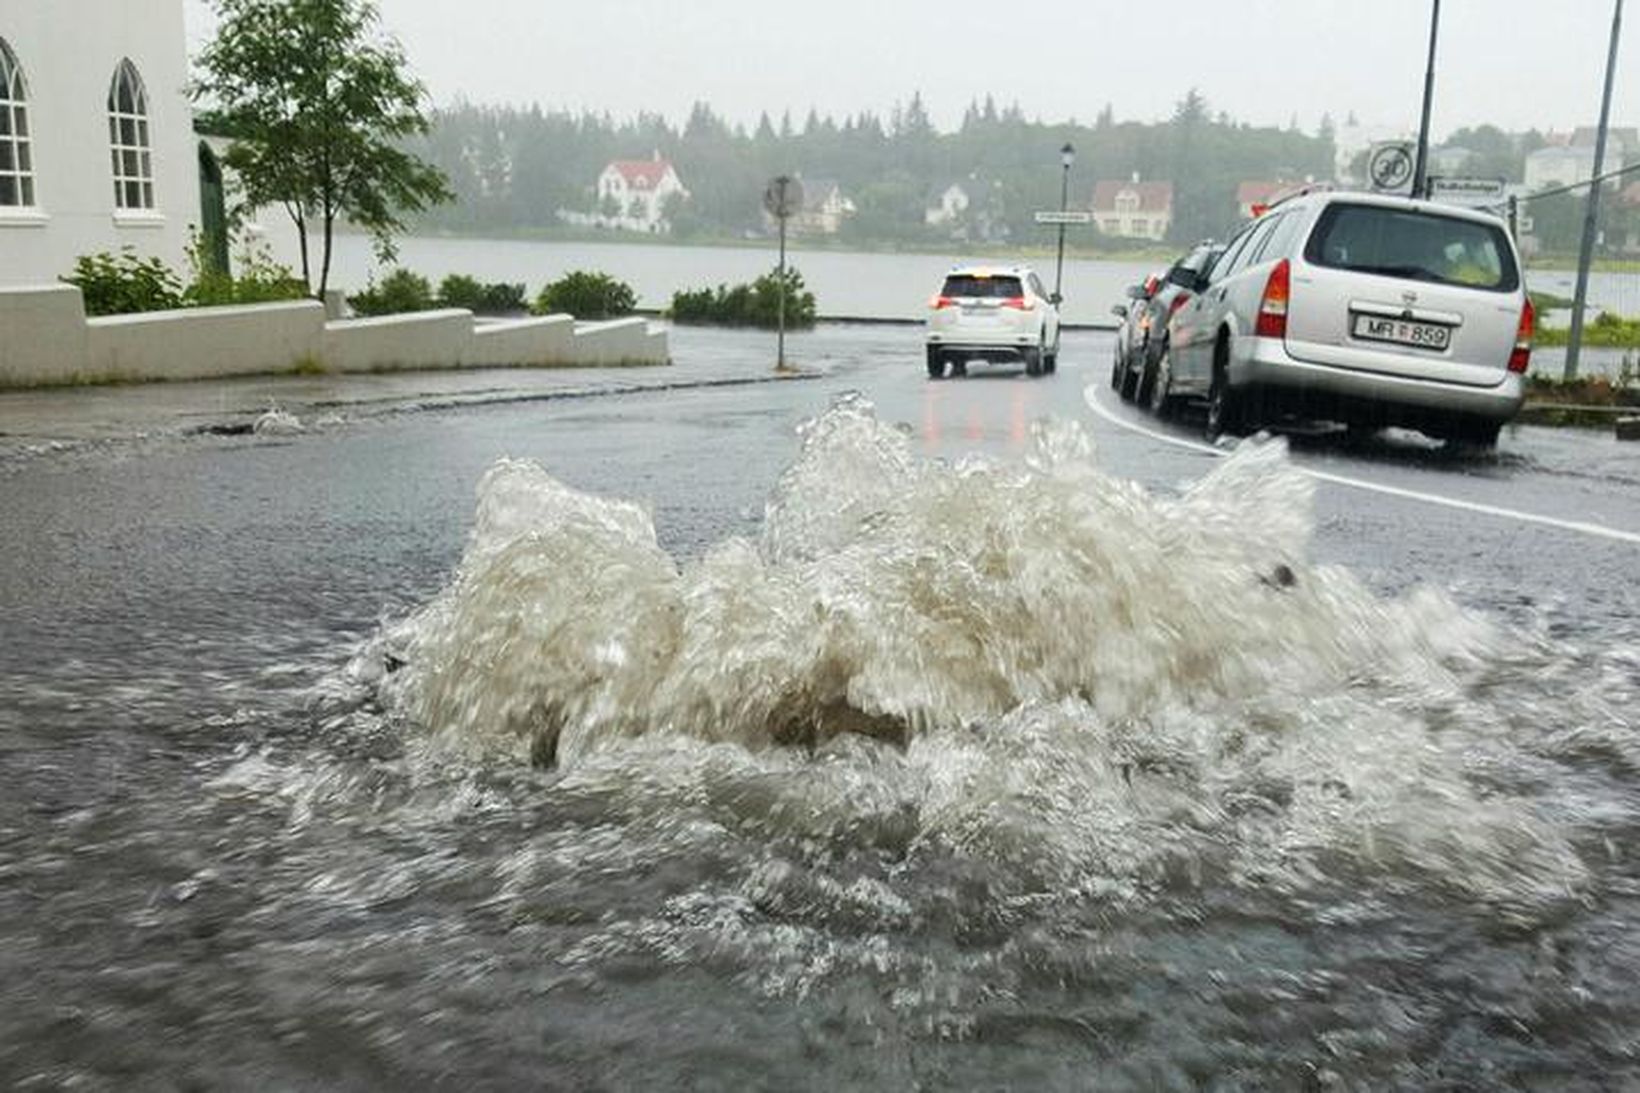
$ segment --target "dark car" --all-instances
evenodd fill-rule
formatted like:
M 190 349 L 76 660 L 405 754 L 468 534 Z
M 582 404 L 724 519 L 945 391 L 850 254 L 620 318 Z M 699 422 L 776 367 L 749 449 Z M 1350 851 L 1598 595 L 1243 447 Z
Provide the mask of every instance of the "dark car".
M 1191 299 L 1214 262 L 1224 250 L 1224 245 L 1210 240 L 1196 244 L 1161 276 L 1154 290 L 1136 300 L 1129 310 L 1126 323 L 1138 337 L 1124 352 L 1119 339 L 1119 363 L 1111 382 L 1124 399 L 1149 404 L 1157 400 L 1155 381 L 1159 363 L 1168 349 L 1168 324 L 1172 316 Z M 1159 412 L 1165 409 L 1165 404 L 1151 407 Z
M 1153 295 L 1162 288 L 1165 272 L 1149 275 L 1142 283 L 1128 286 L 1124 293 L 1130 302 L 1113 306 L 1111 312 L 1122 320 L 1116 332 L 1112 378 L 1112 386 L 1121 389 L 1121 378 L 1147 339 L 1150 315 L 1146 305 Z

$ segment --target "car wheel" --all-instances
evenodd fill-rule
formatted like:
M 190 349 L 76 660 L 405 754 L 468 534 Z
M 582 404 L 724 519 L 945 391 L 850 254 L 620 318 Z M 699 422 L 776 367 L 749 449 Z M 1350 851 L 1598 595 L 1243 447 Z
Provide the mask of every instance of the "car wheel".
M 1111 388 L 1119 393 L 1122 389 L 1125 369 L 1119 347 L 1114 355 L 1110 380 Z
M 1021 350 L 1021 357 L 1023 361 L 1026 374 L 1032 377 L 1037 377 L 1041 375 L 1043 370 L 1043 352 L 1040 345 L 1035 347 L 1029 347 Z
M 1154 369 L 1148 405 L 1153 413 L 1160 418 L 1168 417 L 1172 408 L 1173 393 L 1171 387 L 1171 363 L 1169 347 L 1164 343 Z
M 1502 423 L 1490 421 L 1472 421 L 1459 422 L 1447 435 L 1448 442 L 1461 446 L 1478 449 L 1495 449 Z
M 926 351 L 927 359 L 927 371 L 930 378 L 935 379 L 943 378 L 946 370 L 946 362 L 942 351 L 935 347 L 929 346 Z
M 1223 435 L 1239 435 L 1246 430 L 1245 397 L 1228 383 L 1228 344 L 1221 341 L 1215 360 L 1209 395 L 1205 431 L 1206 438 L 1211 442 Z
M 1047 373 L 1051 374 L 1056 373 L 1057 367 L 1058 347 L 1044 354 L 1044 368 Z
M 1131 353 L 1123 362 L 1121 383 L 1119 389 L 1120 396 L 1124 401 L 1133 402 L 1137 395 L 1137 378 L 1131 366 Z

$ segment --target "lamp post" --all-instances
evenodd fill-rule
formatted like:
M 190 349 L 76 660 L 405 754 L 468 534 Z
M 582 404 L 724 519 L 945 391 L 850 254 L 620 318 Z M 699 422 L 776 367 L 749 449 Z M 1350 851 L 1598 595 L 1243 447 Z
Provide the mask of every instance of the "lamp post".
M 1062 182 L 1060 212 L 1065 213 L 1068 208 L 1068 183 L 1070 171 L 1075 158 L 1075 148 L 1067 141 L 1059 151 L 1062 165 Z M 1062 301 L 1062 275 L 1066 225 L 1062 218 L 1058 228 L 1058 235 L 1054 299 L 1055 305 Z
M 1428 48 L 1428 53 L 1414 175 L 1410 196 L 1414 198 L 1427 198 L 1429 185 L 1428 178 L 1428 162 L 1431 114 L 1434 89 L 1436 50 L 1439 31 L 1440 13 L 1440 0 L 1432 0 L 1432 9 Z

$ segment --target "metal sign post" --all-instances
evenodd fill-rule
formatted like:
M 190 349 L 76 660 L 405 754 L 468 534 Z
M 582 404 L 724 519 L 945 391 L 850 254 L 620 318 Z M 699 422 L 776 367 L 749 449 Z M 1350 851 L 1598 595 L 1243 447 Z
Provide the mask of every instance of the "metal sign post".
M 1614 0 L 1614 6 L 1602 101 L 1597 132 L 1591 183 L 1585 202 L 1585 213 L 1567 351 L 1563 368 L 1563 381 L 1571 383 L 1578 375 L 1590 267 L 1596 238 L 1602 174 L 1607 140 L 1614 75 L 1620 35 L 1623 0 Z
M 794 177 L 783 175 L 770 180 L 763 197 L 764 209 L 778 221 L 779 237 L 779 254 L 777 270 L 777 371 L 785 371 L 787 367 L 784 355 L 785 309 L 787 288 L 786 265 L 786 246 L 787 224 L 788 218 L 802 208 L 803 192 L 800 181 Z
M 1058 245 L 1054 293 L 1054 304 L 1062 302 L 1062 276 L 1065 230 L 1068 225 L 1086 225 L 1092 223 L 1092 215 L 1089 211 L 1073 210 L 1061 210 L 1057 211 L 1039 211 L 1034 214 L 1035 223 L 1058 226 Z

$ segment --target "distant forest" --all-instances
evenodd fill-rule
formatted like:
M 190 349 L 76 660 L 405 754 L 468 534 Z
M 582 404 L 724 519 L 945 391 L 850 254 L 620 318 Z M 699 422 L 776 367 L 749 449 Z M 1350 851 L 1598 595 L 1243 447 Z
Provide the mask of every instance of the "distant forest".
M 727 123 L 706 104 L 697 104 L 680 130 L 653 113 L 618 121 L 605 114 L 461 104 L 438 112 L 420 152 L 448 174 L 458 199 L 422 219 L 424 228 L 472 234 L 551 233 L 564 230 L 558 210 L 594 211 L 594 180 L 612 158 L 647 158 L 655 152 L 672 161 L 692 197 L 669 210 L 677 238 L 722 239 L 763 232 L 760 199 L 766 180 L 780 172 L 836 181 L 857 208 L 836 237 L 842 242 L 888 246 L 944 243 L 971 224 L 967 237 L 1027 245 L 1053 238 L 1032 220 L 1034 210 L 1058 208 L 1061 180 L 1059 150 L 1068 140 L 1077 152 L 1071 175 L 1071 207 L 1088 208 L 1096 180 L 1132 177 L 1174 183 L 1172 243 L 1223 233 L 1237 218 L 1235 191 L 1242 180 L 1330 178 L 1335 167 L 1331 122 L 1324 119 L 1316 135 L 1290 127 L 1255 127 L 1211 111 L 1204 97 L 1191 90 L 1164 123 L 1116 122 L 1108 106 L 1091 125 L 1028 120 L 1017 106 L 1000 107 L 990 98 L 971 104 L 956 132 L 937 131 L 919 94 L 884 117 L 868 112 L 838 120 L 811 111 L 804 119 L 763 117 L 753 129 Z M 926 226 L 924 210 L 954 181 L 974 198 L 965 224 Z M 1112 242 L 1079 227 L 1074 241 L 1095 246 Z

